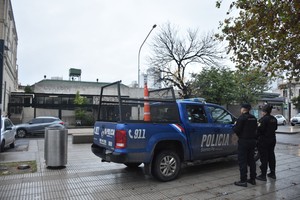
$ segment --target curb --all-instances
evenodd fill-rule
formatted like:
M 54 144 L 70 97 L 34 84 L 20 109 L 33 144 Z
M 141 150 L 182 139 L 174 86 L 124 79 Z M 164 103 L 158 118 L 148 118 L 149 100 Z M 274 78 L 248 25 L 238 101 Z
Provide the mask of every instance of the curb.
M 294 132 L 285 132 L 281 131 L 283 132 L 274 132 L 277 134 L 296 134 L 300 133 L 300 131 Z

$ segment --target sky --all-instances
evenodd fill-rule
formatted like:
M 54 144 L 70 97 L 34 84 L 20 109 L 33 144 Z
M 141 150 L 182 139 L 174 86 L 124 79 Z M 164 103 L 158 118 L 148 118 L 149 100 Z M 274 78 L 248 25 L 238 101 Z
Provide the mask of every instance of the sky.
M 129 85 L 138 79 L 138 51 L 144 40 L 154 24 L 158 25 L 151 33 L 141 50 L 140 57 L 140 67 L 141 73 L 147 70 L 147 58 L 150 54 L 150 45 L 162 26 L 167 23 L 176 26 L 179 30 L 184 32 L 188 29 L 198 29 L 199 34 L 211 31 L 218 32 L 219 21 L 225 19 L 228 6 L 224 3 L 220 10 L 215 7 L 215 0 L 89 0 L 12 0 L 12 4 L 18 37 L 18 46 L 17 61 L 19 74 L 19 83 L 23 85 L 31 85 L 46 78 L 59 77 L 69 81 L 69 68 L 81 69 L 81 81 L 88 81 L 111 82 L 121 80 L 124 84 Z

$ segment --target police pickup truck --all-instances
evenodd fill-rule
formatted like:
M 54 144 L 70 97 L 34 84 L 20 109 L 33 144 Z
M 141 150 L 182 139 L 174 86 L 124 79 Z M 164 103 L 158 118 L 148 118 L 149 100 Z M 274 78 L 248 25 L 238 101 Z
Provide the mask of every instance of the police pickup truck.
M 143 163 L 146 174 L 152 175 L 161 181 L 169 181 L 175 179 L 180 173 L 183 164 L 188 163 L 229 156 L 237 153 L 237 137 L 232 130 L 235 120 L 234 116 L 221 106 L 204 102 L 201 98 L 176 100 L 173 89 L 169 88 L 162 89 L 146 92 L 149 96 L 135 99 L 121 94 L 121 81 L 102 87 L 99 102 L 98 120 L 95 122 L 93 142 L 91 149 L 94 154 L 99 157 L 105 162 L 109 162 L 122 163 L 129 167 L 137 167 Z M 115 95 L 108 95 L 115 89 Z

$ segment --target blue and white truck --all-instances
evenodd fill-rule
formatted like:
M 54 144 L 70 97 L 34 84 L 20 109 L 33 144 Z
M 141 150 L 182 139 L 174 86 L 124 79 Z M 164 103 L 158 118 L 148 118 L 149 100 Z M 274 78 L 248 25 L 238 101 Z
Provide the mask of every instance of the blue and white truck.
M 229 156 L 237 153 L 237 142 L 238 138 L 232 129 L 236 119 L 233 115 L 221 106 L 208 103 L 199 98 L 191 99 L 184 99 L 176 100 L 174 92 L 172 88 L 168 88 L 149 91 L 149 97 L 145 98 L 130 98 L 121 94 L 120 86 L 121 80 L 103 87 L 100 94 L 98 120 L 95 122 L 93 142 L 91 149 L 94 154 L 99 157 L 105 162 L 109 162 L 122 163 L 129 167 L 137 167 L 143 163 L 146 174 L 152 175 L 161 181 L 169 181 L 175 179 L 180 173 L 183 164 Z M 105 95 L 105 90 L 109 88 L 117 90 L 116 95 Z M 150 109 L 150 119 L 144 117 L 146 107 Z

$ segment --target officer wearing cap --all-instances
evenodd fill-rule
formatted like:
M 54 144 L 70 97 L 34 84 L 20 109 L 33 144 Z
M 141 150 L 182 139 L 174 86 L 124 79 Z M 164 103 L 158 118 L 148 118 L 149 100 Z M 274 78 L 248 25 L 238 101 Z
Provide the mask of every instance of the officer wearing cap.
M 267 176 L 274 179 L 276 179 L 275 168 L 276 162 L 275 155 L 274 151 L 276 143 L 276 137 L 275 132 L 277 129 L 277 120 L 273 115 L 272 117 L 271 113 L 273 106 L 266 104 L 268 105 L 264 105 L 262 109 L 262 113 L 263 117 L 259 120 L 258 133 L 257 131 L 258 137 L 258 149 L 260 156 L 261 165 L 260 167 L 261 171 L 260 175 L 255 178 L 262 181 L 266 181 L 267 170 L 269 164 L 270 172 Z
M 250 104 L 241 104 L 241 115 L 237 120 L 236 124 L 233 128 L 233 131 L 237 134 L 238 138 L 238 159 L 240 174 L 240 181 L 234 182 L 235 185 L 240 186 L 247 187 L 247 182 L 253 185 L 257 184 L 255 180 L 256 176 L 256 164 L 254 159 L 254 155 L 256 144 L 257 118 L 248 112 L 252 109 Z M 247 169 L 248 165 L 250 169 L 250 179 L 247 179 Z

